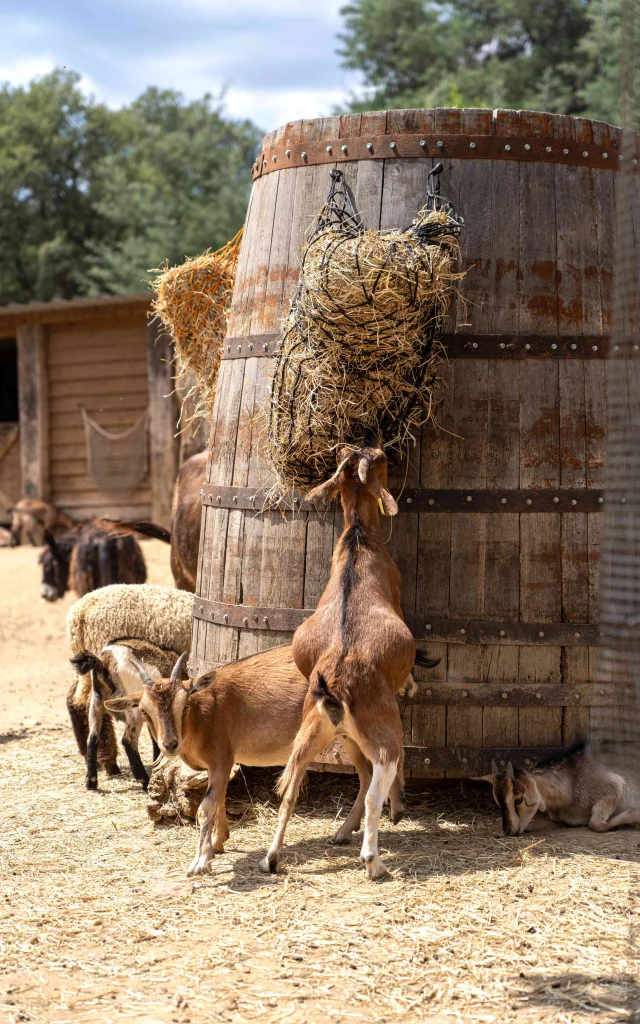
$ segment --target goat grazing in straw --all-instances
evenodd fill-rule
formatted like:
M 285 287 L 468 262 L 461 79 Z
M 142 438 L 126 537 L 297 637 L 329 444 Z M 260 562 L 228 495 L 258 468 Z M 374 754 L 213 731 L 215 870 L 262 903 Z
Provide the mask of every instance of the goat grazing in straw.
M 546 813 L 551 820 L 570 826 L 586 826 L 597 832 L 605 832 L 620 826 L 640 824 L 640 773 L 637 744 L 579 744 L 531 769 L 514 770 L 510 762 L 502 775 L 493 761 L 491 775 L 481 777 L 492 785 L 494 798 L 500 807 L 504 833 L 509 836 L 521 836 L 537 812 Z
M 183 657 L 178 660 L 169 679 L 154 681 L 142 665 L 132 660 L 144 685 L 140 692 L 104 701 L 107 711 L 128 714 L 138 708 L 155 736 L 162 753 L 169 757 L 180 757 L 192 770 L 208 770 L 209 785 L 199 811 L 201 829 L 197 853 L 188 873 L 194 875 L 208 872 L 215 854 L 223 852 L 228 833 L 225 805 L 227 785 L 234 763 L 252 766 L 284 765 L 289 757 L 299 728 L 309 683 L 295 666 L 291 645 L 277 647 L 204 673 L 189 684 L 181 681 Z M 353 831 L 359 827 L 366 792 L 371 778 L 368 764 L 358 748 L 354 748 L 354 761 L 360 777 L 360 791 L 352 810 L 334 838 L 338 843 L 348 842 Z M 400 806 L 400 786 L 396 778 L 391 791 L 392 806 Z
M 376 880 L 387 874 L 378 852 L 378 827 L 382 808 L 398 771 L 402 771 L 403 746 L 401 720 L 395 696 L 406 683 L 417 655 L 413 637 L 404 621 L 400 604 L 401 575 L 383 543 L 378 508 L 386 515 L 395 515 L 399 508 L 387 488 L 387 459 L 380 448 L 365 447 L 355 451 L 343 448 L 337 470 L 328 481 L 310 491 L 307 501 L 329 500 L 339 490 L 344 514 L 344 529 L 333 556 L 329 581 L 315 612 L 296 630 L 292 644 L 295 663 L 310 683 L 303 707 L 302 722 L 278 789 L 283 797 L 275 837 L 259 869 L 274 873 L 282 851 L 285 831 L 307 766 L 338 735 L 353 759 L 357 751 L 372 765 L 372 776 L 365 800 L 365 825 L 361 856 L 369 877 Z M 394 808 L 391 813 L 396 820 L 402 808 Z

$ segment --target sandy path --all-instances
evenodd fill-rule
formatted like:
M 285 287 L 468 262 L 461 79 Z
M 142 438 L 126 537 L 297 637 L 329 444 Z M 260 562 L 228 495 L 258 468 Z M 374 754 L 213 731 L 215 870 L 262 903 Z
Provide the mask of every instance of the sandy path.
M 65 633 L 66 614 L 76 598 L 70 592 L 60 601 L 50 604 L 39 597 L 40 569 L 38 562 L 40 551 L 29 546 L 14 548 L 0 548 L 0 719 L 0 733 L 32 727 L 41 724 L 58 725 L 68 721 L 64 698 L 72 679 Z M 169 546 L 159 541 L 148 540 L 141 543 L 148 570 L 148 582 L 173 586 L 173 580 L 169 566 Z

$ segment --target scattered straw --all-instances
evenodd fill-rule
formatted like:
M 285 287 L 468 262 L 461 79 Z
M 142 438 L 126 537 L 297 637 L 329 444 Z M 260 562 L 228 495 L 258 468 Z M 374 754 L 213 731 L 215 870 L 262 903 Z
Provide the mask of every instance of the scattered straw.
M 331 191 L 303 255 L 298 290 L 285 325 L 273 377 L 266 435 L 266 454 L 273 467 L 281 490 L 292 484 L 307 485 L 322 478 L 335 467 L 335 451 L 341 445 L 359 442 L 372 429 L 386 447 L 401 450 L 415 429 L 432 415 L 438 363 L 443 353 L 439 338 L 458 272 L 460 226 L 448 204 L 432 193 L 408 231 L 379 232 L 362 229 L 340 171 L 333 171 Z
M 231 833 L 225 854 L 215 859 L 212 876 L 196 879 L 185 877 L 198 839 L 195 826 L 155 828 L 146 815 L 145 795 L 126 769 L 120 778 L 99 777 L 99 792 L 86 792 L 81 761 L 67 725 L 60 731 L 42 729 L 5 744 L 1 779 L 0 884 L 2 891 L 0 1018 L 9 1022 L 196 1024 L 207 1022 L 274 1024 L 401 1024 L 610 1024 L 631 1020 L 640 995 L 630 929 L 637 920 L 638 830 L 597 835 L 585 829 L 556 829 L 513 839 L 504 838 L 490 793 L 467 783 L 408 794 L 408 816 L 395 828 L 384 815 L 380 832 L 383 855 L 393 877 L 380 885 L 368 882 L 358 859 L 358 844 L 336 849 L 326 842 L 357 790 L 357 780 L 325 773 L 311 776 L 288 829 L 283 874 L 264 876 L 257 869 L 276 824 L 275 771 L 246 770 L 230 784 Z M 143 756 L 151 754 L 144 736 Z
M 242 228 L 229 243 L 214 253 L 206 252 L 199 256 L 188 259 L 180 266 L 159 268 L 160 272 L 152 284 L 157 296 L 151 308 L 174 339 L 176 349 L 176 383 L 186 385 L 186 393 L 183 397 L 183 408 L 188 398 L 195 398 L 195 406 L 190 419 L 209 415 L 213 406 L 222 345 L 225 336 L 242 234 Z M 195 376 L 195 383 L 188 379 L 191 370 Z

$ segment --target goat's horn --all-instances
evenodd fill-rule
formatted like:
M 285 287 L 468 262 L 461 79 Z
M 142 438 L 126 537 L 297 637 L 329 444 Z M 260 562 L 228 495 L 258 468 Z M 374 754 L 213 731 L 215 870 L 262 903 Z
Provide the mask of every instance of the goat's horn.
M 362 484 L 365 485 L 367 482 L 367 477 L 369 466 L 369 461 L 366 457 L 362 457 L 359 462 L 358 469 L 358 476 Z
M 492 760 L 491 765 L 492 774 L 495 776 L 499 775 L 498 768 L 498 767 L 495 760 Z
M 181 680 L 181 676 L 183 664 L 186 657 L 186 652 L 181 654 L 176 663 L 173 669 L 171 676 L 171 682 L 176 682 Z
M 128 658 L 130 662 L 138 672 L 145 686 L 153 686 L 154 682 L 142 664 L 132 655 Z
M 507 765 L 506 772 L 506 777 L 509 779 L 514 779 L 514 770 L 511 762 L 510 761 Z
M 350 454 L 342 460 L 332 477 L 331 476 L 330 480 L 337 483 L 339 479 L 340 475 L 349 462 L 351 458 L 351 454 Z

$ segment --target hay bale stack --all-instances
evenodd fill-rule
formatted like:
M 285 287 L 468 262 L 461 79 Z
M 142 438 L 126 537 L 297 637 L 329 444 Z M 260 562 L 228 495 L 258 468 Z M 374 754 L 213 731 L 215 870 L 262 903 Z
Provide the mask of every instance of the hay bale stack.
M 433 414 L 438 362 L 444 353 L 439 339 L 459 271 L 459 225 L 450 206 L 434 193 L 407 231 L 378 232 L 362 228 L 340 171 L 332 171 L 333 187 L 303 256 L 298 289 L 286 321 L 273 377 L 266 435 L 266 455 L 274 470 L 279 491 L 291 485 L 309 486 L 335 468 L 335 450 L 344 444 L 358 444 L 372 430 L 386 447 L 402 450 L 416 428 Z
M 214 253 L 207 251 L 199 256 L 188 259 L 177 267 L 163 268 L 151 285 L 157 294 L 151 308 L 174 339 L 176 352 L 176 382 L 179 388 L 182 383 L 183 410 L 187 399 L 195 400 L 195 408 L 189 420 L 210 415 L 215 399 L 215 389 L 223 340 L 225 336 L 242 234 L 242 228 L 229 243 Z M 191 370 L 195 376 L 195 385 L 189 379 Z

